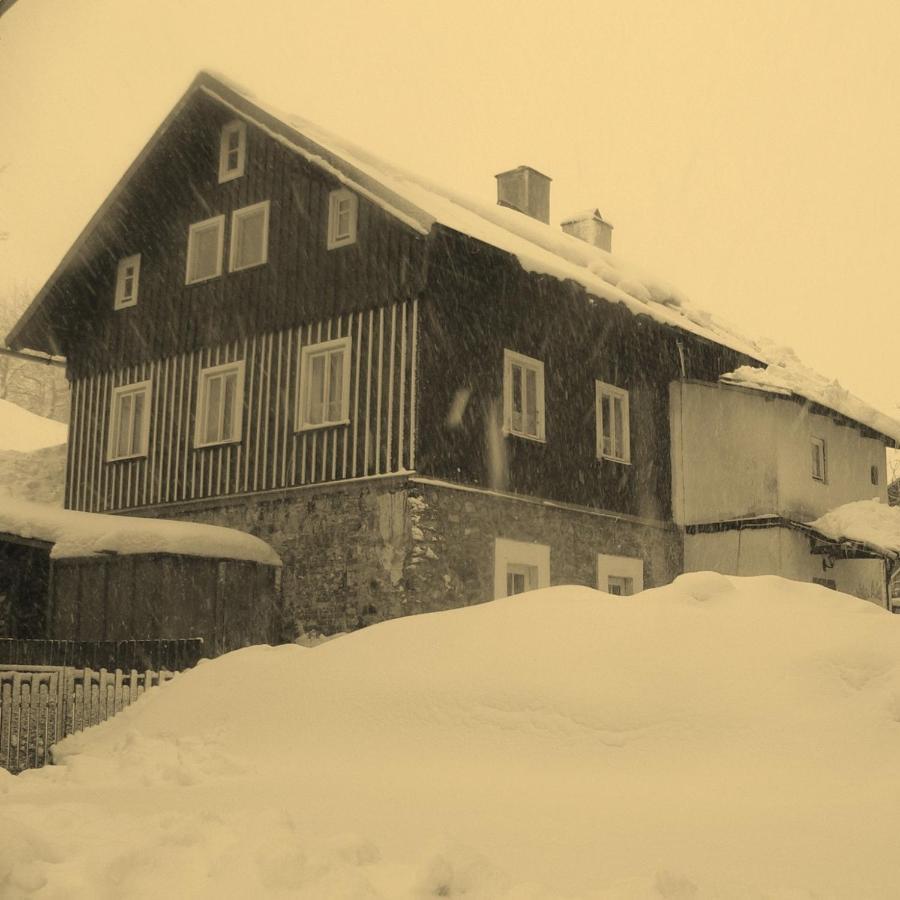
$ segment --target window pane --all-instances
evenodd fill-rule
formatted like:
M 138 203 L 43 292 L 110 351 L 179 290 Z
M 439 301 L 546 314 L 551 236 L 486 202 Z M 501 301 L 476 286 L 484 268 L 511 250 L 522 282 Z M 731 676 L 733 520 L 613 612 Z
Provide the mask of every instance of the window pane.
M 338 201 L 337 208 L 337 217 L 336 238 L 341 239 L 350 237 L 350 200 L 345 198 Z
M 521 433 L 523 430 L 523 371 L 520 366 L 513 364 L 511 367 L 512 389 L 512 419 L 511 424 L 512 430 Z
M 132 298 L 134 275 L 134 269 L 130 266 L 126 268 L 125 273 L 122 297 L 123 299 L 127 300 Z
M 235 411 L 234 407 L 236 394 L 237 376 L 237 372 L 229 372 L 224 377 L 224 391 L 222 421 L 222 429 L 221 440 L 227 440 L 232 439 L 235 435 Z
M 220 376 L 212 376 L 207 378 L 207 384 L 205 402 L 205 419 L 204 442 L 214 442 L 220 439 L 219 430 L 219 418 L 222 396 L 222 380 Z
M 230 153 L 238 150 L 240 142 L 240 130 L 236 128 L 228 133 L 227 145 Z
M 132 397 L 130 394 L 120 395 L 118 402 L 117 430 L 114 448 L 114 455 L 118 457 L 130 455 L 129 444 L 129 438 L 131 431 L 131 421 Z
M 219 229 L 218 225 L 207 227 L 199 231 L 195 231 L 192 236 L 190 280 L 196 280 L 213 276 L 218 272 L 218 241 Z
M 237 231 L 235 245 L 235 259 L 232 264 L 236 269 L 256 264 L 263 260 L 263 235 L 264 211 L 260 210 L 249 215 L 235 218 L 235 227 Z
M 602 394 L 600 407 L 601 419 L 601 446 L 602 454 L 608 456 L 612 456 L 612 437 L 611 432 L 612 422 L 611 399 L 610 395 L 606 394 Z
M 333 422 L 342 420 L 344 351 L 340 350 L 329 353 L 329 380 L 327 420 Z
M 524 421 L 524 433 L 536 436 L 538 432 L 537 421 L 537 392 L 536 388 L 537 378 L 537 374 L 535 370 L 531 369 L 525 369 Z
M 619 396 L 613 399 L 614 417 L 614 454 L 619 459 L 624 459 L 624 430 L 623 407 L 622 399 Z
M 321 424 L 324 420 L 325 365 L 326 361 L 326 354 L 321 353 L 309 358 L 309 382 L 308 404 L 306 421 L 310 424 Z
M 131 432 L 131 442 L 130 453 L 139 453 L 144 452 L 142 437 L 145 395 L 143 391 L 139 391 L 132 395 L 133 422 Z

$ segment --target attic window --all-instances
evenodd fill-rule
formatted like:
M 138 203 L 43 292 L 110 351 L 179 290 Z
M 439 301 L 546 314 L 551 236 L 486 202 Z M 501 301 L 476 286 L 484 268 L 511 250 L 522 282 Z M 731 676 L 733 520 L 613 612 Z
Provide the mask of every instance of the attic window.
M 339 189 L 331 192 L 329 196 L 329 213 L 327 249 L 333 249 L 356 242 L 358 205 L 356 195 L 346 189 Z
M 231 239 L 229 261 L 230 271 L 236 271 L 265 263 L 267 259 L 269 213 L 269 200 L 234 211 L 232 219 Z
M 246 158 L 246 124 L 238 119 L 222 126 L 220 141 L 219 172 L 219 184 L 239 177 L 244 174 Z
M 221 275 L 225 217 L 220 215 L 191 225 L 189 231 L 186 274 L 186 283 L 191 284 Z
M 138 297 L 138 290 L 140 266 L 140 253 L 119 260 L 117 271 L 114 306 L 116 310 L 136 305 Z

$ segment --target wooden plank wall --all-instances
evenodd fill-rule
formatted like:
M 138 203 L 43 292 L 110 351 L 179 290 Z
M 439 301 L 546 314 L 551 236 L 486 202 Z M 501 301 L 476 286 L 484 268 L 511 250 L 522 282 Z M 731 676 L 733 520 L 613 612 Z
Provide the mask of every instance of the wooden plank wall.
M 418 301 L 413 300 L 341 315 L 289 329 L 275 331 L 75 380 L 72 386 L 72 421 L 65 502 L 66 508 L 103 512 L 412 470 L 415 466 L 416 356 Z M 343 336 L 351 336 L 350 424 L 297 433 L 294 429 L 300 353 L 303 346 Z M 242 437 L 239 442 L 207 448 L 194 448 L 194 422 L 199 373 L 204 368 L 238 360 L 245 361 L 244 403 Z M 151 384 L 149 455 L 137 459 L 112 462 L 106 460 L 112 388 L 149 379 Z

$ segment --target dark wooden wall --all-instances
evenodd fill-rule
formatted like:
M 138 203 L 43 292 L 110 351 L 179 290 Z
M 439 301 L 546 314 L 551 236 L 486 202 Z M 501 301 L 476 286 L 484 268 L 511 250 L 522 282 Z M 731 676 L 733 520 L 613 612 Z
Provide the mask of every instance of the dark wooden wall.
M 326 246 L 329 191 L 341 186 L 337 179 L 251 124 L 247 125 L 247 167 L 243 177 L 218 184 L 219 128 L 234 116 L 205 95 L 197 93 L 154 148 L 86 246 L 81 259 L 59 282 L 48 305 L 74 380 L 225 343 L 417 297 L 424 280 L 424 237 L 364 197 L 359 197 L 357 242 L 329 251 Z M 233 210 L 264 200 L 270 200 L 268 263 L 233 274 L 227 271 L 231 216 Z M 222 276 L 195 285 L 184 285 L 189 225 L 219 214 L 226 214 L 225 247 Z M 117 260 L 138 252 L 142 253 L 138 305 L 122 310 L 112 309 Z
M 40 638 L 45 636 L 50 566 L 50 545 L 40 546 L 33 542 L 0 537 L 0 637 L 26 639 Z
M 421 307 L 418 473 L 430 476 L 663 520 L 671 518 L 671 484 L 668 383 L 681 375 L 678 342 L 682 341 L 688 377 L 710 379 L 750 360 L 726 348 L 633 314 L 623 305 L 589 298 L 581 286 L 525 271 L 513 256 L 447 229 L 438 229 L 431 248 L 426 302 Z M 502 467 L 491 466 L 490 434 L 502 426 L 503 348 L 543 360 L 545 368 L 546 444 L 514 436 L 499 437 Z M 595 379 L 628 389 L 631 409 L 631 465 L 596 459 Z M 446 416 L 459 388 L 472 392 L 460 427 L 448 426 Z

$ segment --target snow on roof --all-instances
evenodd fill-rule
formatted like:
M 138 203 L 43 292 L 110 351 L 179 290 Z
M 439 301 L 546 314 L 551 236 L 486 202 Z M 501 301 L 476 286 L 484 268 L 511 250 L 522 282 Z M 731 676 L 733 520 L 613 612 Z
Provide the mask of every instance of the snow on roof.
M 622 303 L 635 314 L 645 314 L 660 322 L 701 336 L 755 358 L 761 358 L 758 346 L 709 314 L 692 306 L 672 286 L 644 272 L 634 264 L 510 208 L 473 199 L 385 161 L 358 146 L 324 130 L 313 122 L 260 101 L 250 92 L 218 74 L 203 73 L 201 84 L 206 92 L 300 154 L 333 172 L 338 178 L 426 234 L 435 222 L 515 255 L 526 270 L 580 283 L 589 293 L 608 301 Z M 248 108 L 231 103 L 231 92 L 294 131 L 297 142 L 273 131 Z M 323 153 L 319 156 L 306 145 L 311 140 Z
M 766 354 L 772 360 L 766 368 L 743 366 L 722 376 L 719 381 L 771 393 L 798 396 L 833 410 L 882 434 L 900 443 L 900 422 L 875 408 L 843 388 L 837 380 L 830 380 L 801 363 L 791 351 L 783 349 L 779 351 L 770 351 Z
M 241 560 L 280 566 L 282 561 L 270 546 L 256 537 L 233 529 L 197 523 L 111 515 L 65 510 L 45 505 L 0 496 L 0 532 L 52 543 L 51 558 L 83 557 L 106 554 L 139 554 L 160 553 Z
M 0 451 L 7 450 L 26 452 L 65 443 L 67 439 L 68 426 L 63 423 L 37 415 L 7 400 L 0 399 Z
M 850 502 L 832 510 L 807 525 L 829 538 L 839 541 L 851 541 L 862 544 L 879 553 L 895 558 L 900 557 L 900 507 L 889 506 L 875 499 Z

